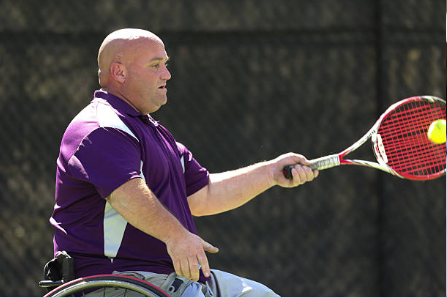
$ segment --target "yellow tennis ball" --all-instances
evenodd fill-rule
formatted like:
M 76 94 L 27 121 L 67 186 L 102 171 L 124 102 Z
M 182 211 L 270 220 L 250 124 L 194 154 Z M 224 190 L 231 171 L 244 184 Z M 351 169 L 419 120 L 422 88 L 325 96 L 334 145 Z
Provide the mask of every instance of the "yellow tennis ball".
M 442 144 L 446 142 L 446 120 L 444 119 L 440 119 L 435 121 L 430 125 L 430 126 L 427 134 L 429 139 L 434 143 L 438 144 Z

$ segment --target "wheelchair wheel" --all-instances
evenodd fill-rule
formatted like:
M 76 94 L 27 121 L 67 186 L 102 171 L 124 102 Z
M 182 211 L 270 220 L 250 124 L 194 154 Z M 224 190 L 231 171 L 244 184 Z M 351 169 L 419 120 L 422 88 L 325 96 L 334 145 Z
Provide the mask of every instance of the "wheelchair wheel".
M 83 277 L 61 285 L 44 296 L 45 297 L 91 296 L 106 296 L 134 297 L 138 296 L 145 297 L 168 297 L 169 295 L 161 289 L 146 281 L 132 277 L 120 275 L 94 275 L 96 276 Z

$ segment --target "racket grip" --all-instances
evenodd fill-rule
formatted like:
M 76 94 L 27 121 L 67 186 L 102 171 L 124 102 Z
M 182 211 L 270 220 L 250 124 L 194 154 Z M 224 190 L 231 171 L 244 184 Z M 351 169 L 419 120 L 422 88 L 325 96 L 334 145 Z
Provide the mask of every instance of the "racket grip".
M 338 154 L 332 154 L 334 155 L 330 155 L 315 159 L 309 161 L 312 163 L 308 166 L 312 169 L 322 170 L 334 167 L 340 165 L 340 159 Z
M 335 155 L 330 155 L 316 159 L 310 160 L 310 165 L 308 165 L 308 167 L 314 170 L 322 170 L 334 167 L 340 165 L 340 160 L 338 154 L 333 154 Z M 288 165 L 283 168 L 283 173 L 285 178 L 290 179 L 294 178 L 291 172 L 294 167 L 294 165 Z

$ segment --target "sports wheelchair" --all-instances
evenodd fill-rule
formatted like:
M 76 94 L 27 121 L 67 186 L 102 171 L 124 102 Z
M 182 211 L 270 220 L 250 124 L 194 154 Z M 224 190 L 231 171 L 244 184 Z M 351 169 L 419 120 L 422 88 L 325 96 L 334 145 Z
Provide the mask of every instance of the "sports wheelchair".
M 76 297 L 81 296 L 99 296 L 108 297 L 112 296 L 129 297 L 134 297 L 138 296 L 145 297 L 169 297 L 170 295 L 156 286 L 144 280 L 129 276 L 112 274 L 96 275 L 74 279 L 74 274 L 73 259 L 65 252 L 61 252 L 53 259 L 46 264 L 44 268 L 44 278 L 46 279 L 39 282 L 39 287 L 47 288 L 48 292 L 44 297 L 67 297 L 72 296 Z

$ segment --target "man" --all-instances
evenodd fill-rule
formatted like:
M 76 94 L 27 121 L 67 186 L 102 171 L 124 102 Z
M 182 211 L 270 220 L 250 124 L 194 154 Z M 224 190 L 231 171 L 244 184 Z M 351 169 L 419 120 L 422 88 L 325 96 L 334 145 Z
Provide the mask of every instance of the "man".
M 148 31 L 137 29 L 123 29 L 114 32 L 105 38 L 99 50 L 98 58 L 100 90 L 96 91 L 92 102 L 73 119 L 63 137 L 57 164 L 56 191 L 56 204 L 50 221 L 55 227 L 54 247 L 55 253 L 66 250 L 74 259 L 76 276 L 113 273 L 138 274 L 157 285 L 168 289 L 172 280 L 180 278 L 184 283 L 182 290 L 173 295 L 212 295 L 212 284 L 218 283 L 223 296 L 255 295 L 275 295 L 271 290 L 261 284 L 220 271 L 210 269 L 205 252 L 216 253 L 219 249 L 198 237 L 192 216 L 199 216 L 215 214 L 239 207 L 272 186 L 294 187 L 314 179 L 319 173 L 305 166 L 309 163 L 303 156 L 291 153 L 283 155 L 275 159 L 230 172 L 211 174 L 196 161 L 189 150 L 180 143 L 176 142 L 169 132 L 149 115 L 167 103 L 167 82 L 172 77 L 167 68 L 168 55 L 160 38 Z M 289 180 L 282 175 L 282 168 L 286 165 L 296 165 L 292 171 L 293 179 Z

